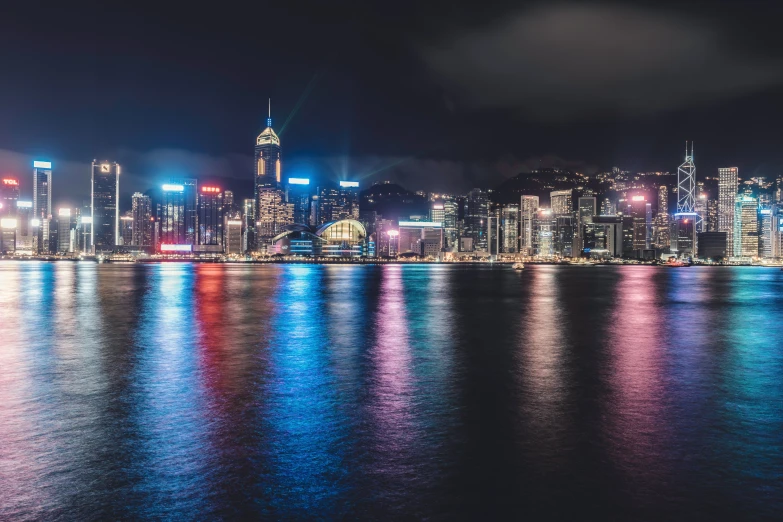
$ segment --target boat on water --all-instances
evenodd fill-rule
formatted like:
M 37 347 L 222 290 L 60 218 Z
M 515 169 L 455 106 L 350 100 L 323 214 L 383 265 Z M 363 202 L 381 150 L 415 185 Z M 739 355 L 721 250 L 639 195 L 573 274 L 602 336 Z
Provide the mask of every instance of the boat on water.
M 512 265 L 512 269 L 517 270 L 523 270 L 524 268 L 524 264 L 520 262 L 516 262 Z
M 678 260 L 671 260 L 662 264 L 661 266 L 674 267 L 690 267 L 691 263 Z

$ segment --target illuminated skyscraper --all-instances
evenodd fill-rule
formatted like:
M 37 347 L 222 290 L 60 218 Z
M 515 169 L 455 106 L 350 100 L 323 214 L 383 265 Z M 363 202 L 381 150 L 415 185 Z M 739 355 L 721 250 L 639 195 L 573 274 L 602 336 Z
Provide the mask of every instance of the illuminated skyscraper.
M 193 245 L 187 242 L 187 234 L 185 220 L 185 186 L 182 184 L 171 183 L 163 185 L 163 204 L 161 208 L 160 239 L 161 245 Z
M 573 190 L 561 190 L 559 191 L 554 191 L 550 192 L 550 205 L 552 212 L 555 216 L 570 215 L 573 211 Z
M 734 231 L 734 247 L 733 251 L 735 257 L 749 258 L 756 257 L 758 253 L 758 204 L 755 198 L 748 196 L 737 196 L 735 200 Z
M 242 211 L 243 230 L 242 247 L 244 252 L 252 252 L 256 250 L 255 227 L 255 214 L 256 204 L 255 199 L 244 199 Z
M 120 217 L 120 238 L 122 246 L 129 246 L 133 245 L 133 236 L 134 220 L 132 216 L 132 211 L 128 211 L 126 214 Z
M 503 206 L 500 213 L 501 243 L 501 251 L 504 253 L 517 253 L 519 250 L 519 205 L 515 204 L 509 204 Z
M 533 254 L 540 257 L 552 257 L 555 253 L 555 236 L 557 228 L 557 219 L 550 209 L 540 209 L 536 211 L 533 221 Z
M 597 198 L 593 196 L 583 196 L 578 198 L 577 222 L 576 225 L 577 229 L 575 233 L 575 246 L 573 254 L 575 256 L 581 255 L 584 248 L 585 230 L 585 226 L 593 222 L 593 218 L 598 215 Z
M 11 216 L 15 215 L 17 208 L 17 202 L 19 198 L 19 180 L 15 178 L 7 177 L 0 182 L 0 216 Z
M 459 233 L 458 227 L 459 215 L 459 205 L 455 199 L 447 199 L 443 201 L 443 217 L 444 237 L 448 251 L 457 251 Z
M 34 161 L 33 200 L 33 212 L 35 217 L 39 219 L 46 219 L 50 217 L 52 213 L 51 200 L 52 172 L 52 166 L 51 162 L 39 161 Z
M 107 161 L 99 163 L 95 159 L 91 166 L 92 185 L 91 198 L 92 231 L 91 246 L 94 252 L 112 251 L 119 242 L 120 235 L 119 224 L 119 185 L 120 167 L 116 162 L 112 163 Z
M 469 192 L 465 201 L 464 216 L 464 225 L 463 236 L 472 239 L 473 250 L 480 252 L 488 252 L 489 201 L 488 191 L 480 189 L 474 189 Z
M 310 180 L 307 178 L 289 178 L 286 187 L 286 201 L 293 206 L 293 217 L 294 223 L 310 225 L 310 202 L 311 198 L 310 189 Z
M 278 234 L 283 231 L 284 227 L 293 223 L 293 206 L 285 202 L 284 193 L 280 190 L 273 188 L 259 188 L 257 195 L 257 211 L 255 223 L 257 245 L 258 249 L 263 251 L 267 246 L 271 244 L 271 240 Z
M 39 220 L 37 230 L 37 253 L 49 253 L 58 246 L 52 245 L 49 239 L 50 233 L 50 225 L 52 217 L 52 203 L 51 199 L 52 179 L 52 163 L 44 161 L 34 161 L 33 184 L 33 210 L 34 218 Z
M 657 197 L 657 213 L 654 220 L 654 230 L 653 234 L 655 247 L 662 250 L 670 248 L 670 220 L 668 202 L 668 187 L 664 185 L 658 186 Z
M 694 163 L 693 148 L 693 142 L 691 142 L 691 149 L 689 154 L 686 141 L 686 148 L 685 161 L 678 169 L 678 192 L 677 213 L 691 213 L 695 212 L 696 187 L 696 168 Z
M 255 147 L 255 182 L 256 192 L 260 187 L 270 188 L 268 187 L 276 188 L 280 186 L 281 178 L 281 149 L 280 140 L 272 128 L 271 109 L 271 101 L 270 99 L 269 113 L 266 123 L 266 128 L 258 135 Z
M 737 192 L 738 192 L 738 169 L 735 167 L 719 168 L 719 185 L 718 208 L 718 232 L 726 232 L 727 236 L 727 251 L 728 255 L 733 255 L 734 249 L 734 222 Z
M 520 252 L 527 255 L 532 255 L 535 242 L 533 226 L 537 211 L 539 207 L 539 197 L 531 195 L 522 195 L 521 199 L 519 219 L 520 223 Z
M 72 223 L 71 208 L 59 208 L 57 216 L 57 244 L 56 253 L 63 254 L 67 254 L 73 252 L 74 248 L 72 230 Z
M 760 258 L 767 259 L 773 258 L 773 243 L 774 217 L 770 208 L 768 208 L 759 210 L 759 221 L 758 226 L 759 230 L 758 247 L 758 254 Z
M 33 227 L 33 220 L 34 218 L 32 201 L 16 201 L 17 208 L 16 215 L 17 224 L 16 233 L 16 243 L 15 248 L 17 254 L 31 255 L 35 252 L 37 227 Z
M 224 204 L 223 193 L 220 188 L 213 186 L 202 186 L 199 193 L 198 214 L 198 246 L 204 246 L 217 247 L 207 250 L 212 251 L 222 250 L 224 242 Z
M 633 250 L 643 250 L 651 248 L 652 238 L 652 216 L 651 203 L 646 201 L 645 195 L 637 195 L 631 197 L 626 209 L 626 214 L 632 218 L 632 226 L 633 230 L 632 237 L 632 246 Z
M 359 183 L 355 181 L 339 181 L 339 188 L 338 205 L 339 209 L 337 218 L 333 216 L 333 219 L 359 219 Z
M 136 191 L 132 197 L 132 209 L 133 225 L 132 244 L 136 246 L 141 246 L 145 247 L 152 246 L 152 228 L 153 223 L 152 216 L 152 207 L 151 198 Z

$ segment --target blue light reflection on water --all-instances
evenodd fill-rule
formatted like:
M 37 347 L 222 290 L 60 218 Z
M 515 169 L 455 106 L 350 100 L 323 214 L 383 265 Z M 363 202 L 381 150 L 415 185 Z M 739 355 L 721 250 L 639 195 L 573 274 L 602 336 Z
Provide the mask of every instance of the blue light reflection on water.
M 348 517 L 499 517 L 509 512 L 554 518 L 595 515 L 612 518 L 775 516 L 781 512 L 783 456 L 783 275 L 777 270 L 751 268 L 531 267 L 521 272 L 448 266 L 240 266 L 171 264 L 120 266 L 79 263 L 1 263 L 0 268 L 0 486 L 1 519 L 237 518 Z

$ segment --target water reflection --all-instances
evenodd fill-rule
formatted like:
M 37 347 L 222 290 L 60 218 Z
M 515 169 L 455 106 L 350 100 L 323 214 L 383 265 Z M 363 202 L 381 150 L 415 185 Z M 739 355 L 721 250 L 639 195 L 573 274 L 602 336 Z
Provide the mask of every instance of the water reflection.
M 667 413 L 666 387 L 664 379 L 666 355 L 662 341 L 666 325 L 665 320 L 664 304 L 656 290 L 656 280 L 663 272 L 652 267 L 626 267 L 621 271 L 616 293 L 614 312 L 606 332 L 610 367 L 606 369 L 610 396 L 605 403 L 607 424 L 605 434 L 608 439 L 608 449 L 620 475 L 631 482 L 625 485 L 630 488 L 639 487 L 634 482 L 643 477 L 646 488 L 666 479 L 669 473 L 665 465 L 667 459 L 666 450 L 670 434 Z M 671 349 L 688 349 L 687 343 L 678 342 Z
M 536 266 L 519 273 L 496 267 L 415 266 L 211 265 L 172 264 L 121 266 L 84 263 L 0 263 L 0 520 L 103 519 L 498 518 L 509 514 L 534 518 L 777 518 L 783 496 L 783 330 L 777 326 L 783 309 L 783 274 L 778 270 L 627 267 L 580 268 Z
M 321 344 L 326 314 L 322 290 L 325 268 L 318 266 L 286 266 L 281 271 L 277 286 L 276 306 L 273 317 L 266 396 L 268 400 L 263 409 L 263 425 L 271 431 L 264 454 L 270 465 L 269 476 L 263 477 L 265 484 L 275 484 L 268 496 L 269 505 L 266 514 L 276 516 L 284 512 L 297 516 L 321 512 L 338 512 L 342 508 L 336 501 L 342 493 L 341 479 L 346 473 L 341 467 L 344 449 L 345 429 L 329 353 Z

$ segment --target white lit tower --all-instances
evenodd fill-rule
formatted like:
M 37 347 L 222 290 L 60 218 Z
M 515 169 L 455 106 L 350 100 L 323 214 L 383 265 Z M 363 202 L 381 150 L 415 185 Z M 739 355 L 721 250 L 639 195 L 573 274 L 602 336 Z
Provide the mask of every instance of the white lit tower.
M 687 141 L 686 148 L 685 161 L 678 169 L 678 192 L 677 213 L 694 213 L 696 200 L 696 168 L 693 159 L 693 142 L 691 142 L 690 155 L 688 151 Z
M 698 227 L 699 215 L 695 212 L 696 194 L 696 169 L 693 159 L 693 143 L 692 141 L 689 154 L 687 142 L 686 147 L 685 161 L 678 169 L 677 211 L 675 215 L 675 221 L 673 225 L 671 241 L 672 248 L 679 256 L 695 256 L 697 252 L 696 234 Z

